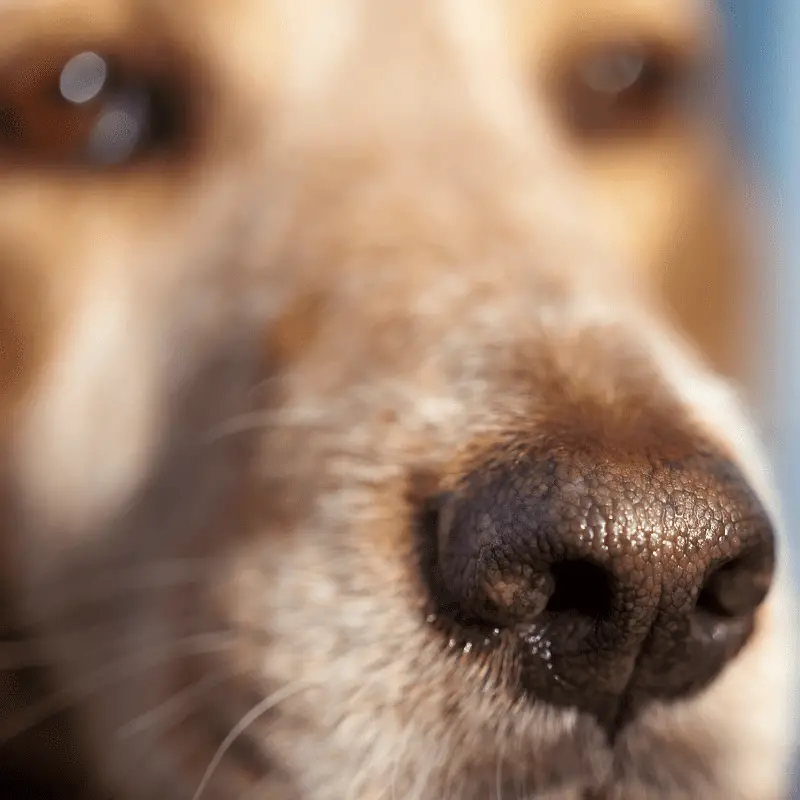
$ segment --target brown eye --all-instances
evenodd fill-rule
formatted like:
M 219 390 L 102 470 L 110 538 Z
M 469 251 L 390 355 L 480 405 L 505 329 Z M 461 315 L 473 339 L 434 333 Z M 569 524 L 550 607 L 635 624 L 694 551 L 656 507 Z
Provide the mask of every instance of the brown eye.
M 616 136 L 623 134 L 646 134 L 658 123 L 662 116 L 678 98 L 687 76 L 676 55 L 663 48 L 634 43 L 621 43 L 597 48 L 574 59 L 560 82 L 559 93 L 566 124 L 576 135 L 587 138 Z
M 185 132 L 185 104 L 176 84 L 157 70 L 137 70 L 92 50 L 84 50 L 63 58 L 49 54 L 43 57 L 18 59 L 0 67 L 0 160 L 10 163 L 32 163 L 49 166 L 104 167 L 127 164 L 162 153 L 179 144 Z

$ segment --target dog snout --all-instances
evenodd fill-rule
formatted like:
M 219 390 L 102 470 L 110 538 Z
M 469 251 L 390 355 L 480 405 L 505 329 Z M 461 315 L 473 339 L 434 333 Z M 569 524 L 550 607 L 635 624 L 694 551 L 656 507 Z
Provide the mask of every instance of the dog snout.
M 438 518 L 438 591 L 464 628 L 492 628 L 517 642 L 520 685 L 532 699 L 591 712 L 606 726 L 616 727 L 653 699 L 670 700 L 691 694 L 710 683 L 746 643 L 771 582 L 774 562 L 774 539 L 770 521 L 741 472 L 722 455 L 707 449 L 677 455 L 653 450 L 615 452 L 614 447 L 584 448 L 579 444 L 491 459 L 471 471 L 441 503 Z

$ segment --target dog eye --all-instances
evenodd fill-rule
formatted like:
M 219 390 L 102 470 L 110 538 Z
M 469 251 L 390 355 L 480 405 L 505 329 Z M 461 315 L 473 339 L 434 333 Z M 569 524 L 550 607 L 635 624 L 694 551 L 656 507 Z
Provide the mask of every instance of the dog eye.
M 686 78 L 686 70 L 677 56 L 664 49 L 635 43 L 621 43 L 596 49 L 574 61 L 562 81 L 560 91 L 562 108 L 567 126 L 579 137 L 597 139 L 625 134 L 645 134 L 654 128 L 679 97 Z
M 178 145 L 185 132 L 185 110 L 180 94 L 171 80 L 157 71 L 139 72 L 97 52 L 88 50 L 63 57 L 51 56 L 18 59 L 0 66 L 0 159 L 11 164 L 31 163 L 48 166 L 110 167 L 133 163 L 166 152 Z

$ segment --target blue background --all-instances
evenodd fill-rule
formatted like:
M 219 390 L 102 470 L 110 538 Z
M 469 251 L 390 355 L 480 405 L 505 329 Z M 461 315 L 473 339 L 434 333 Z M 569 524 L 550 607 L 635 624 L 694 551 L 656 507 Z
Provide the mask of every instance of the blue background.
M 764 264 L 753 265 L 753 313 L 760 316 L 753 328 L 762 334 L 756 375 L 764 382 L 762 424 L 777 467 L 791 539 L 792 559 L 797 577 L 800 552 L 800 431 L 800 274 L 793 255 L 800 253 L 800 93 L 800 0 L 721 0 L 728 32 L 730 59 L 737 96 L 737 115 L 750 153 L 767 182 L 778 227 L 775 250 Z M 794 798 L 800 798 L 800 757 L 797 760 Z

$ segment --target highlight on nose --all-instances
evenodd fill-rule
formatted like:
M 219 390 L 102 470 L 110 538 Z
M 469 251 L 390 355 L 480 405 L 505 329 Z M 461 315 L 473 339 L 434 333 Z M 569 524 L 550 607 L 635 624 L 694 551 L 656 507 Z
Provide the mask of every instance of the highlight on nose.
M 607 727 L 614 728 L 652 699 L 676 699 L 705 687 L 743 647 L 753 629 L 755 613 L 770 588 L 774 563 L 774 537 L 768 517 L 742 475 L 731 462 L 707 449 L 676 455 L 651 448 L 583 447 L 576 445 L 489 459 L 486 467 L 474 469 L 441 501 L 438 514 L 436 587 L 442 603 L 463 627 L 484 626 L 513 632 L 518 637 L 522 689 L 533 699 L 592 712 Z

